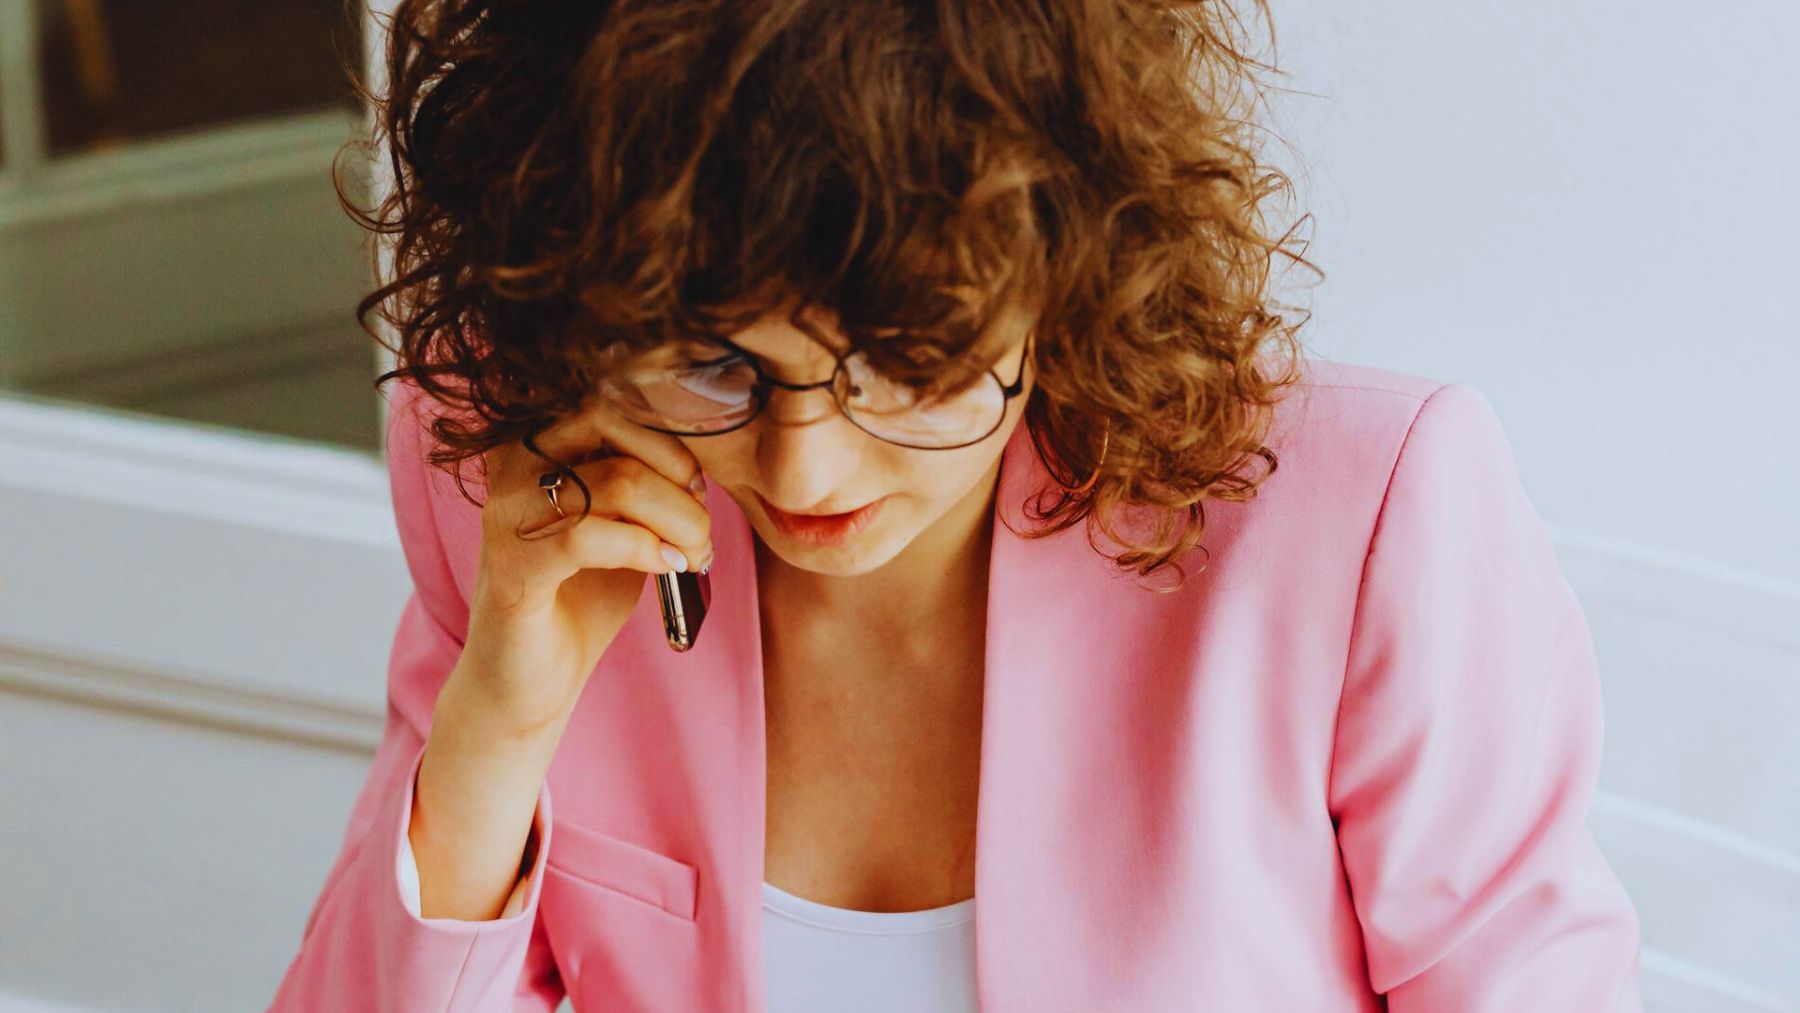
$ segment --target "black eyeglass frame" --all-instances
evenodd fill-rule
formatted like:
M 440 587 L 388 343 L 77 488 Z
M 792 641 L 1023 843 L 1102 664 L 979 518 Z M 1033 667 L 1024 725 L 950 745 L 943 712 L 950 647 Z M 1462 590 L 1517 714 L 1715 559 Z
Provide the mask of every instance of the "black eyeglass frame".
M 801 392 L 821 388 L 831 389 L 837 410 L 862 431 L 884 442 L 911 449 L 932 450 L 961 449 L 984 441 L 1000 428 L 1011 400 L 1023 392 L 1025 370 L 1030 358 L 1036 332 L 1029 332 L 1026 337 L 1017 377 L 1010 383 L 1003 381 L 991 366 L 986 372 L 999 385 L 1003 395 L 1002 410 L 991 428 L 980 436 L 959 444 L 923 446 L 900 442 L 870 431 L 846 408 L 837 389 L 838 375 L 844 372 L 845 362 L 851 353 L 834 354 L 836 361 L 833 372 L 824 381 L 802 384 L 789 383 L 771 376 L 757 363 L 756 356 L 727 338 L 708 338 L 707 341 L 730 349 L 745 361 L 758 379 L 750 391 L 756 407 L 743 420 L 725 428 L 698 433 L 667 428 L 633 420 L 634 424 L 653 431 L 684 437 L 708 437 L 733 432 L 755 420 L 766 408 L 772 388 Z M 719 365 L 718 361 L 706 365 Z

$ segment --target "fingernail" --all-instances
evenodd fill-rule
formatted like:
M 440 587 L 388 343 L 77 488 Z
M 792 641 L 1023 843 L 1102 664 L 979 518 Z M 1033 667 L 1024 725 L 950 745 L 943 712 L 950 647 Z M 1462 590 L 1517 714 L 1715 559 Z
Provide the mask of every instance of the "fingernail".
M 705 493 L 706 485 L 703 475 L 697 472 L 693 479 L 689 483 L 688 487 L 690 491 L 697 495 Z
M 708 574 L 714 561 L 710 558 L 701 568 L 698 572 L 703 575 Z
M 665 543 L 661 549 L 662 556 L 673 569 L 679 572 L 687 571 L 688 562 L 684 554 L 678 549 Z

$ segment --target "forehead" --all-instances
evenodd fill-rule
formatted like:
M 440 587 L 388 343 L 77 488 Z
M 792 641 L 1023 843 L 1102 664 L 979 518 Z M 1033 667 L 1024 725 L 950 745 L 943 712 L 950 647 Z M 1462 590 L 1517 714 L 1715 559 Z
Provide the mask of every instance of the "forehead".
M 849 351 L 851 343 L 836 327 L 825 321 L 808 321 L 805 330 L 783 317 L 767 317 L 727 336 L 732 343 L 768 362 L 801 365 L 812 363 L 833 363 L 836 357 Z

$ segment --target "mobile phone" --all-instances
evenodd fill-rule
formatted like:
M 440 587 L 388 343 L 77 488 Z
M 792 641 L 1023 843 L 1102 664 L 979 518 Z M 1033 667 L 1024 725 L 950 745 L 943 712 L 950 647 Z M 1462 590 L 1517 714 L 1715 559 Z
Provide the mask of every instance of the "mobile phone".
M 710 575 L 694 572 L 682 571 L 655 575 L 666 639 L 672 650 L 679 652 L 690 650 L 694 645 L 710 604 Z

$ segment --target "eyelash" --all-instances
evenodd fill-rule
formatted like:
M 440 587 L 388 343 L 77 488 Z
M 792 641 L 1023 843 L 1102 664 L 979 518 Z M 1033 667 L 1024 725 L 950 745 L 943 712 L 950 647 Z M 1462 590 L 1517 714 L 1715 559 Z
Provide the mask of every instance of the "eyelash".
M 716 359 L 704 360 L 691 360 L 684 364 L 684 368 L 691 369 L 702 369 L 714 367 L 735 361 L 740 360 L 741 356 L 735 353 L 729 353 Z
M 746 357 L 736 351 L 728 351 L 723 355 L 714 359 L 698 360 L 688 360 L 681 368 L 688 370 L 705 370 L 735 362 L 746 361 Z M 939 392 L 940 396 L 952 396 L 970 388 L 980 382 L 980 377 L 976 376 L 966 383 L 963 387 Z

